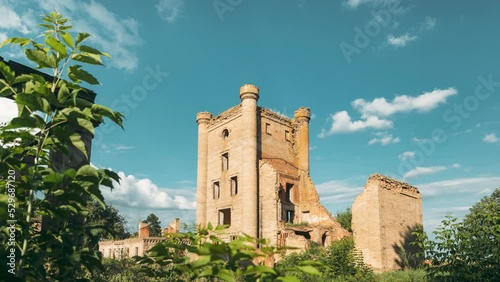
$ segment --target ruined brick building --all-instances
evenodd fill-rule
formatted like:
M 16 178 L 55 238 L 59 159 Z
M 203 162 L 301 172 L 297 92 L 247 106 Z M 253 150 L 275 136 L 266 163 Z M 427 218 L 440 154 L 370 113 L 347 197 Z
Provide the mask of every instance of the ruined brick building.
M 139 222 L 138 231 L 138 236 L 135 238 L 129 238 L 121 240 L 104 240 L 99 242 L 99 250 L 102 254 L 104 258 L 108 258 L 121 259 L 136 256 L 144 256 L 148 250 L 157 244 L 166 240 L 167 240 L 166 234 L 179 233 L 180 223 L 179 217 L 170 222 L 168 227 L 162 229 L 162 237 L 154 237 L 150 236 L 150 228 L 148 224 L 144 222 Z
M 247 234 L 257 238 L 265 238 L 274 246 L 288 246 L 306 249 L 311 241 L 326 246 L 333 241 L 349 235 L 332 216 L 330 212 L 320 204 L 319 196 L 309 175 L 309 123 L 311 114 L 309 108 L 300 108 L 289 118 L 258 106 L 259 90 L 255 85 L 242 85 L 240 92 L 241 103 L 215 116 L 208 112 L 199 112 L 196 117 L 198 128 L 197 202 L 196 223 L 204 227 L 209 223 L 229 226 L 223 239 L 230 240 L 241 234 Z M 416 187 L 378 175 L 371 177 L 362 195 L 356 199 L 353 209 L 353 223 L 355 243 L 364 256 L 365 261 L 377 271 L 398 269 L 397 246 L 404 245 L 409 225 L 422 224 L 421 197 Z
M 273 246 L 291 246 L 304 248 L 312 241 L 325 245 L 348 234 L 324 207 L 320 204 L 317 192 L 309 176 L 309 132 L 310 110 L 306 108 L 299 108 L 292 119 L 283 116 L 257 105 L 259 90 L 255 85 L 243 85 L 240 90 L 241 103 L 214 117 L 208 112 L 197 113 L 198 137 L 197 223 L 205 227 L 209 223 L 217 225 L 229 225 L 227 232 L 227 240 L 244 233 L 258 238 L 267 238 Z

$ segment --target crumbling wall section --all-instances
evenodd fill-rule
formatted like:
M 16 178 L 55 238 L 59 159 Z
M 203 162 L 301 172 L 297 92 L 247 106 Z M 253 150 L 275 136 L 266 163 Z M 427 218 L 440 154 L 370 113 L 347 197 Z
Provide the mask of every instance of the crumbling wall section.
M 403 264 L 400 252 L 402 248 L 409 252 L 416 252 L 410 244 L 413 239 L 411 233 L 422 224 L 422 204 L 421 195 L 417 188 L 408 184 L 375 173 L 369 179 L 362 193 L 355 200 L 352 209 L 352 226 L 356 248 L 362 251 L 365 263 L 371 265 L 374 270 L 378 272 L 402 269 Z

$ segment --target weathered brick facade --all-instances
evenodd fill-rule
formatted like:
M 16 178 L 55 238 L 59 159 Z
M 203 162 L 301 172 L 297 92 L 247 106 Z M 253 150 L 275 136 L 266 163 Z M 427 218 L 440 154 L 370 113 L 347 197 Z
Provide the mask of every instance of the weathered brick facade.
M 229 240 L 242 233 L 255 237 L 268 239 L 272 245 L 281 246 L 307 247 L 310 240 L 324 245 L 349 234 L 320 203 L 318 194 L 309 176 L 309 129 L 310 112 L 309 108 L 299 108 L 292 119 L 257 106 L 259 91 L 255 85 L 243 85 L 240 90 L 241 103 L 214 117 L 209 112 L 202 112 L 197 114 L 198 132 L 197 222 L 205 227 L 209 222 L 215 225 L 229 224 L 225 239 Z
M 414 255 L 417 247 L 409 244 L 414 239 L 411 233 L 417 228 L 422 226 L 422 202 L 421 195 L 417 188 L 406 183 L 394 180 L 378 174 L 370 176 L 362 194 L 356 198 L 352 207 L 352 227 L 356 248 L 363 253 L 364 261 L 371 266 L 376 272 L 402 269 L 401 249 L 405 249 L 406 255 Z

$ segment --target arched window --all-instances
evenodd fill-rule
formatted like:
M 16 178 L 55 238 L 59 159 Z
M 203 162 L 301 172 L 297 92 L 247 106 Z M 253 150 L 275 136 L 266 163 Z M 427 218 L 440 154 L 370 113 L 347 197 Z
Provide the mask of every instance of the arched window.
M 222 132 L 222 137 L 225 139 L 227 139 L 229 135 L 229 130 L 228 129 L 224 129 Z

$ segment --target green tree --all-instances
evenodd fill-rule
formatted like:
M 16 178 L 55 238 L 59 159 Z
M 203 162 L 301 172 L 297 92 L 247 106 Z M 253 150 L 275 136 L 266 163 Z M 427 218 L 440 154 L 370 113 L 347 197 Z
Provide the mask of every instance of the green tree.
M 430 275 L 434 280 L 441 281 L 497 281 L 500 274 L 500 189 L 499 187 L 489 196 L 485 197 L 473 206 L 462 222 L 448 214 L 439 227 L 434 232 L 435 236 L 435 240 L 429 240 L 424 234 L 420 233 L 419 237 L 424 239 L 422 244 L 425 248 L 428 259 L 432 261 L 432 265 L 428 269 Z
M 99 240 L 108 239 L 124 239 L 130 237 L 131 234 L 127 231 L 127 222 L 123 215 L 121 215 L 117 209 L 111 205 L 106 204 L 104 207 L 96 201 L 89 201 L 87 207 L 89 214 L 86 222 L 86 226 L 92 226 L 97 229 L 97 228 L 101 228 L 95 235 L 97 236 L 85 236 L 84 239 L 85 243 L 84 244 L 90 248 L 97 248 Z
M 85 33 L 72 33 L 69 20 L 54 12 L 42 17 L 44 33 L 38 37 L 43 43 L 27 38 L 8 38 L 0 47 L 7 44 L 18 45 L 23 49 L 26 57 L 40 69 L 50 71 L 50 76 L 38 72 L 18 74 L 6 64 L 0 62 L 0 96 L 14 99 L 18 107 L 18 116 L 0 129 L 0 216 L 2 223 L 0 233 L 0 270 L 7 281 L 74 281 L 76 274 L 83 267 L 90 271 L 103 266 L 97 252 L 82 245 L 84 235 L 95 236 L 100 229 L 83 225 L 89 214 L 87 199 L 93 199 L 104 207 L 104 199 L 100 190 L 101 186 L 113 187 L 112 180 L 119 181 L 118 175 L 110 170 L 95 168 L 89 165 L 89 148 L 84 139 L 94 134 L 95 128 L 107 118 L 122 126 L 122 114 L 83 98 L 90 94 L 81 85 L 82 81 L 94 85 L 99 84 L 98 80 L 83 68 L 84 64 L 102 65 L 102 57 L 110 57 L 105 53 L 83 43 L 92 35 Z M 68 168 L 64 159 L 73 164 L 75 168 Z M 13 259 L 7 256 L 15 255 L 14 263 L 9 264 Z M 7 223 L 6 218 L 16 221 Z M 40 228 L 39 219 L 43 222 Z
M 155 237 L 161 237 L 161 230 L 162 230 L 161 226 L 161 222 L 157 216 L 153 213 L 151 213 L 143 222 L 147 223 L 149 224 L 150 232 L 150 236 Z
M 352 214 L 351 207 L 347 207 L 345 211 L 340 211 L 336 213 L 335 218 L 340 224 L 342 227 L 350 232 L 352 232 L 351 221 L 352 223 Z

